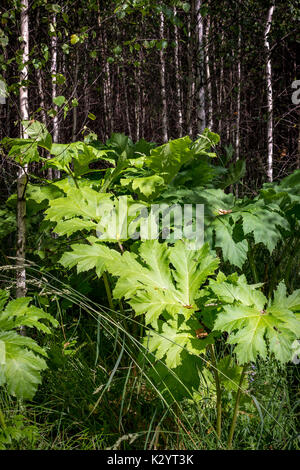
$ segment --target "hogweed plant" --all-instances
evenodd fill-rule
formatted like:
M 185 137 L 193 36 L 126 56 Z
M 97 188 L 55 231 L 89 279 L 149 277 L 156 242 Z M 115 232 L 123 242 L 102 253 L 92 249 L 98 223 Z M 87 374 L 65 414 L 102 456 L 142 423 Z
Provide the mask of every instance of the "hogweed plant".
M 134 144 L 121 134 L 115 134 L 102 146 L 89 141 L 66 144 L 54 144 L 50 135 L 42 124 L 34 122 L 28 129 L 29 139 L 7 139 L 4 143 L 10 147 L 9 156 L 29 163 L 38 160 L 62 173 L 61 180 L 29 184 L 26 193 L 27 203 L 35 215 L 44 212 L 43 231 L 36 254 L 43 260 L 50 239 L 55 248 L 52 260 L 69 269 L 76 267 L 78 275 L 94 269 L 97 277 L 103 279 L 109 306 L 112 312 L 117 302 L 122 310 L 124 304 L 144 323 L 142 343 L 155 381 L 169 401 L 178 393 L 182 398 L 199 396 L 199 383 L 209 376 L 214 380 L 216 415 L 215 433 L 220 441 L 224 433 L 222 426 L 222 404 L 225 391 L 230 390 L 234 397 L 232 419 L 227 438 L 227 449 L 232 448 L 242 393 L 248 394 L 248 371 L 258 358 L 266 360 L 272 357 L 283 364 L 291 361 L 297 352 L 294 347 L 300 335 L 300 289 L 288 294 L 283 279 L 271 276 L 268 295 L 258 267 L 257 249 L 263 249 L 271 258 L 279 245 L 285 247 L 299 230 L 299 170 L 278 185 L 269 184 L 253 199 L 238 199 L 223 190 L 241 178 L 245 170 L 243 162 L 230 166 L 230 171 L 210 163 L 217 156 L 213 150 L 220 137 L 206 129 L 193 143 L 188 136 L 157 147 L 144 141 Z M 0 322 L 0 363 L 6 367 L 0 378 L 2 385 L 6 382 L 12 393 L 22 389 L 22 396 L 31 398 L 40 380 L 39 371 L 45 368 L 44 360 L 28 350 L 24 357 L 32 358 L 29 385 L 14 383 L 5 350 L 13 347 L 20 361 L 20 348 L 25 347 L 41 355 L 45 354 L 33 340 L 2 331 Z M 2 322 L 9 322 L 9 329 L 23 324 L 47 329 L 39 320 L 43 318 L 55 324 L 49 315 L 33 309 L 26 298 L 2 311 Z M 105 162 L 105 169 L 91 170 L 90 163 Z M 48 160 L 39 156 L 39 146 L 48 152 Z M 246 270 L 250 283 L 242 272 L 242 268 Z M 170 376 L 177 376 L 179 381 L 171 381 Z M 219 360 L 219 351 L 226 354 Z M 7 343 L 10 337 L 15 346 Z M 51 238 L 51 230 L 57 235 Z M 5 213 L 6 220 L 12 216 Z

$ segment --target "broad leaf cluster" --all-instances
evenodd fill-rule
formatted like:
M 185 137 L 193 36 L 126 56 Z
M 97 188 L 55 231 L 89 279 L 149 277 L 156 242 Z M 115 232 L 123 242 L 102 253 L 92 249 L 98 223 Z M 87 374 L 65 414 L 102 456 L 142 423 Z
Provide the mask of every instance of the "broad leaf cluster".
M 38 345 L 36 341 L 29 337 L 25 336 L 20 336 L 16 330 L 22 325 L 31 328 L 35 328 L 44 333 L 50 334 L 51 332 L 45 321 L 54 326 L 58 325 L 57 321 L 49 314 L 34 306 L 30 305 L 31 298 L 25 297 L 17 299 L 7 303 L 9 295 L 7 291 L 1 290 L 0 293 L 0 386 L 6 385 L 9 393 L 17 398 L 30 399 L 34 396 L 38 386 L 41 382 L 41 372 L 47 368 L 46 362 L 44 358 L 47 357 L 45 350 Z

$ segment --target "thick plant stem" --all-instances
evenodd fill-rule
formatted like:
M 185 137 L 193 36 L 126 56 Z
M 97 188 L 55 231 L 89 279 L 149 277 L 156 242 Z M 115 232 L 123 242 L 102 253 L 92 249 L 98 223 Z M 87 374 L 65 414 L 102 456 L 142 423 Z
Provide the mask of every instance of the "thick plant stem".
M 2 411 L 0 409 L 0 429 L 1 427 L 4 432 L 6 428 L 6 425 L 4 415 Z
M 103 278 L 106 292 L 110 309 L 113 310 L 114 310 L 114 306 L 113 303 L 111 290 L 108 278 L 106 272 L 103 273 Z
M 211 354 L 211 360 L 213 367 L 213 371 L 215 379 L 216 389 L 217 401 L 216 405 L 217 415 L 216 429 L 217 435 L 220 440 L 221 437 L 221 433 L 222 411 L 222 404 L 221 400 L 222 396 L 220 381 L 220 379 L 217 367 L 217 362 L 215 352 L 214 345 L 209 345 L 209 349 Z
M 248 248 L 249 246 L 248 253 L 248 258 L 254 281 L 256 283 L 260 282 L 259 281 L 255 263 L 253 252 L 253 247 L 251 243 L 251 242 L 248 241 Z
M 296 238 L 296 242 L 294 245 L 292 242 L 292 249 L 291 249 L 289 257 L 287 259 L 285 273 L 284 277 L 286 286 L 292 291 L 293 291 L 293 279 L 292 277 L 291 282 L 289 282 L 291 271 L 293 267 L 294 265 L 295 267 L 295 259 L 297 263 L 297 258 L 299 254 L 299 246 L 300 248 L 299 238 Z
M 272 295 L 273 291 L 280 280 L 283 272 L 286 286 L 292 290 L 292 287 L 289 282 L 290 274 L 294 264 L 293 262 L 296 260 L 299 252 L 299 241 L 296 237 L 294 244 L 292 239 L 287 239 L 287 240 L 280 256 L 277 260 L 276 265 L 272 271 L 269 283 L 269 297 Z M 285 261 L 285 263 L 282 262 Z
M 239 408 L 240 398 L 242 391 L 242 387 L 241 389 L 244 380 L 247 368 L 247 364 L 245 364 L 242 370 L 241 376 L 240 378 L 239 385 L 237 393 L 234 411 L 233 418 L 232 420 L 228 438 L 227 448 L 229 451 L 232 447 L 232 445 L 233 437 L 236 425 L 237 417 Z

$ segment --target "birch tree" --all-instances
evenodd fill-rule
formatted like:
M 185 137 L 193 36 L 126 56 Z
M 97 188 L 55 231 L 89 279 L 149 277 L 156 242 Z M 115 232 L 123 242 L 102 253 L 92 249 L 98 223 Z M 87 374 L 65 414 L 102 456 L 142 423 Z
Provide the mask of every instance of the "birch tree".
M 208 117 L 207 124 L 209 129 L 213 129 L 214 126 L 213 121 L 213 103 L 212 94 L 211 73 L 210 69 L 209 46 L 209 42 L 210 22 L 210 18 L 208 15 L 205 33 L 205 56 L 204 60 L 205 64 L 206 80 L 207 87 L 206 85 L 207 93 L 207 103 L 208 101 L 207 107 Z
M 241 101 L 241 24 L 239 21 L 238 43 L 238 54 L 237 75 L 237 101 L 236 122 L 236 137 L 235 141 L 236 153 L 236 160 L 239 160 L 240 156 L 240 123 Z
M 38 89 L 40 100 L 41 116 L 43 124 L 47 127 L 46 105 L 45 93 L 44 90 L 42 74 L 42 62 L 40 61 L 37 65 L 36 69 L 36 73 Z M 38 8 L 36 18 L 36 23 L 39 24 L 40 18 L 40 11 Z
M 55 99 L 57 95 L 57 45 L 56 22 L 56 16 L 55 12 L 52 16 L 52 20 L 50 24 L 51 46 L 51 65 L 50 70 L 52 82 L 52 92 L 51 94 L 54 112 L 53 121 L 53 130 L 52 134 L 54 143 L 57 143 L 59 139 L 59 133 L 58 112 L 58 108 L 55 103 Z M 51 179 L 53 178 L 53 172 L 50 167 L 48 170 L 48 178 Z M 57 170 L 54 171 L 55 176 L 59 178 L 59 174 Z
M 182 109 L 181 86 L 180 80 L 179 57 L 179 37 L 178 28 L 175 21 L 174 27 L 175 39 L 174 57 L 175 61 L 175 71 L 176 89 L 176 93 L 178 116 L 178 131 L 179 137 L 182 137 L 183 133 L 183 116 Z M 176 17 L 177 11 L 176 7 L 173 8 L 174 17 Z
M 73 113 L 72 134 L 72 141 L 75 142 L 77 137 L 77 119 L 78 115 L 77 110 L 77 105 L 78 101 L 77 100 L 78 96 L 77 92 L 78 82 L 79 62 L 78 51 L 78 47 L 76 50 L 74 61 L 74 79 L 73 100 L 72 99 L 73 106 Z
M 197 122 L 197 129 L 199 134 L 201 134 L 206 126 L 205 105 L 204 75 L 204 43 L 203 20 L 201 12 L 201 0 L 196 0 L 195 3 L 196 30 L 197 57 L 196 65 L 196 78 L 197 100 L 196 116 Z
M 267 173 L 268 181 L 273 182 L 273 98 L 272 75 L 272 66 L 270 52 L 270 48 L 269 35 L 271 27 L 273 15 L 275 7 L 273 4 L 269 9 L 268 12 L 266 25 L 264 33 L 264 42 L 266 54 L 266 76 L 267 98 L 267 110 L 268 114 L 267 121 L 267 146 L 268 150 L 267 169 Z
M 223 125 L 223 115 L 222 117 L 223 109 L 224 85 L 224 59 L 223 54 L 221 55 L 220 66 L 219 80 L 218 95 L 218 107 L 219 115 L 218 132 L 221 136 Z M 223 45 L 224 41 L 224 34 L 223 25 L 221 24 L 222 29 L 221 38 L 221 45 Z M 215 49 L 215 56 L 217 55 L 217 51 Z
M 50 25 L 51 37 L 51 66 L 52 88 L 52 102 L 54 103 L 57 95 L 57 46 L 56 23 L 56 14 L 53 14 L 52 21 Z M 58 120 L 57 110 L 57 106 L 54 104 L 55 114 L 53 118 L 53 142 L 58 142 L 59 135 Z
M 61 4 L 42 1 L 30 3 L 30 18 L 34 23 L 30 33 L 30 60 L 33 68 L 30 77 L 30 114 L 48 125 L 55 141 L 66 141 L 81 137 L 79 130 L 84 126 L 99 135 L 100 140 L 108 138 L 113 130 L 129 134 L 134 140 L 143 137 L 147 140 L 162 142 L 174 135 L 179 137 L 186 133 L 193 137 L 206 125 L 221 135 L 222 146 L 232 144 L 236 158 L 247 154 L 247 178 L 257 180 L 257 185 L 264 179 L 273 180 L 275 143 L 283 165 L 282 172 L 278 165 L 278 176 L 297 166 L 298 117 L 288 96 L 289 85 L 298 77 L 298 67 L 296 63 L 297 9 L 291 10 L 293 2 L 277 1 L 274 15 L 274 7 L 257 1 L 232 3 L 194 0 L 190 2 L 151 0 L 106 2 L 95 0 L 79 4 L 76 11 L 70 2 Z M 0 113 L 0 136 L 13 135 L 16 111 L 21 116 L 20 107 L 12 98 L 19 85 L 22 65 L 18 28 L 13 28 L 15 14 L 20 15 L 20 5 L 15 13 L 4 6 L 13 4 L 12 0 L 6 0 L 1 4 L 0 53 L 0 75 L 9 83 L 12 93 Z M 62 94 L 76 103 L 75 86 L 80 106 L 57 106 L 53 99 Z M 70 42 L 72 35 L 78 35 L 78 44 Z M 60 78 L 60 72 L 67 79 L 65 85 Z M 90 112 L 95 116 L 94 122 L 88 117 Z M 76 62 L 79 68 L 76 80 Z M 39 167 L 32 163 L 31 170 Z M 76 49 L 79 57 L 75 61 Z M 54 116 L 53 109 L 59 114 Z
M 27 172 L 28 168 L 26 165 L 19 167 L 17 182 L 17 238 L 16 261 L 17 266 L 16 279 L 16 298 L 23 297 L 26 295 L 26 271 L 25 267 L 26 245 L 26 189 L 28 178 Z M 21 86 L 20 89 L 20 113 L 22 121 L 29 121 L 29 115 L 28 82 L 29 68 L 28 64 L 29 58 L 29 19 L 28 0 L 22 0 L 20 17 L 21 23 L 22 51 L 22 67 L 20 75 Z M 22 123 L 21 130 L 21 138 L 28 138 L 25 126 Z M 26 335 L 25 327 L 21 327 L 21 334 Z
M 186 110 L 185 118 L 188 135 L 192 137 L 193 132 L 192 113 L 194 101 L 195 87 L 195 77 L 193 61 L 192 46 L 190 45 L 194 42 L 192 41 L 191 26 L 191 21 L 188 17 L 187 26 L 187 34 L 188 40 L 187 45 L 188 43 L 187 50 L 187 62 L 188 70 L 187 75 Z
M 164 38 L 164 15 L 162 10 L 160 13 L 160 37 L 161 41 L 160 56 L 160 67 L 161 89 L 162 111 L 162 133 L 163 141 L 166 142 L 168 141 L 168 128 L 167 107 L 166 87 L 166 83 L 165 74 L 166 76 L 165 67 L 166 69 L 163 42 Z
M 104 72 L 103 83 L 102 89 L 104 117 L 105 133 L 105 137 L 108 138 L 113 128 L 113 120 L 111 104 L 112 103 L 111 96 L 111 76 L 109 64 L 107 61 L 107 41 L 106 32 L 105 28 L 102 28 L 102 12 L 100 2 L 101 1 L 97 0 L 97 21 L 99 32 L 98 36 L 99 38 L 100 62 Z

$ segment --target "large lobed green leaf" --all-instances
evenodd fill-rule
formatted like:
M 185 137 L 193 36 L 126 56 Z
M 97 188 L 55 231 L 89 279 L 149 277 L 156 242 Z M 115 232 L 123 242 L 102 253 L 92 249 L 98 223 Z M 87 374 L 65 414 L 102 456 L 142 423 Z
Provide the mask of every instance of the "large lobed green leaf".
M 83 244 L 76 244 L 72 245 L 72 251 L 64 253 L 60 261 L 63 266 L 70 268 L 77 265 L 77 271 L 78 273 L 87 271 L 95 268 L 98 276 L 101 277 L 102 273 L 106 270 L 108 265 L 109 265 L 120 257 L 119 253 L 102 244 L 97 242 L 91 245 Z
M 247 259 L 248 247 L 248 240 L 253 237 L 255 244 L 263 243 L 271 254 L 277 244 L 283 237 L 283 232 L 290 232 L 291 228 L 286 216 L 276 204 L 266 202 L 262 199 L 257 198 L 253 201 L 247 200 L 236 200 L 232 194 L 225 194 L 223 190 L 219 189 L 207 189 L 194 187 L 193 189 L 169 189 L 162 194 L 162 198 L 168 202 L 203 204 L 205 217 L 205 236 L 212 248 L 221 248 L 224 261 L 228 261 L 233 265 L 241 269 Z
M 138 315 L 146 314 L 146 323 L 155 324 L 160 315 L 166 312 L 174 318 L 181 313 L 187 320 L 197 310 L 196 299 L 201 285 L 206 281 L 207 277 L 214 274 L 220 260 L 210 255 L 208 245 L 204 245 L 200 250 L 190 250 L 187 244 L 179 239 L 174 246 L 169 246 L 165 243 L 160 243 L 156 240 L 150 240 L 143 243 L 140 247 L 138 255 L 126 251 L 117 263 L 108 266 L 108 270 L 114 275 L 119 277 L 114 293 L 115 298 L 125 297 Z
M 213 329 L 229 333 L 228 343 L 236 345 L 235 350 L 238 360 L 242 364 L 257 360 L 258 356 L 266 358 L 269 350 L 282 363 L 291 361 L 293 353 L 293 344 L 300 336 L 300 322 L 297 316 L 300 310 L 300 290 L 296 291 L 291 295 L 287 297 L 285 285 L 281 282 L 274 294 L 274 299 L 268 302 L 265 296 L 257 290 L 257 286 L 248 286 L 242 276 L 234 286 L 229 282 L 218 283 L 214 282 L 210 283 L 210 287 L 220 301 L 229 303 L 221 307 L 221 311 L 218 315 Z
M 196 319 L 190 319 L 180 325 L 177 320 L 172 320 L 168 322 L 158 321 L 158 330 L 149 330 L 149 334 L 144 338 L 144 344 L 150 352 L 156 352 L 155 355 L 158 360 L 164 359 L 167 367 L 174 369 L 182 364 L 183 354 L 184 350 L 190 354 L 193 354 L 197 356 L 210 344 L 214 344 L 214 334 L 210 334 L 204 339 L 199 339 L 197 336 L 197 331 L 201 325 Z
M 193 151 L 189 148 L 192 142 L 190 138 L 187 136 L 182 138 L 170 141 L 168 143 L 156 148 L 151 151 L 151 155 L 146 160 L 146 164 L 150 169 L 154 170 L 156 174 L 163 178 L 166 184 L 170 182 L 178 172 L 181 166 L 192 159 L 194 155 Z
M 36 392 L 38 386 L 41 382 L 41 372 L 47 368 L 45 360 L 42 356 L 47 357 L 46 352 L 38 345 L 36 341 L 29 337 L 21 336 L 14 330 L 22 325 L 30 328 L 34 327 L 45 333 L 50 334 L 51 330 L 44 322 L 46 321 L 53 326 L 57 326 L 58 322 L 49 314 L 40 309 L 29 305 L 32 298 L 19 298 L 8 303 L 5 308 L 8 297 L 8 292 L 1 290 L 0 293 L 0 386 L 6 385 L 9 393 L 14 396 L 21 399 L 31 399 Z

